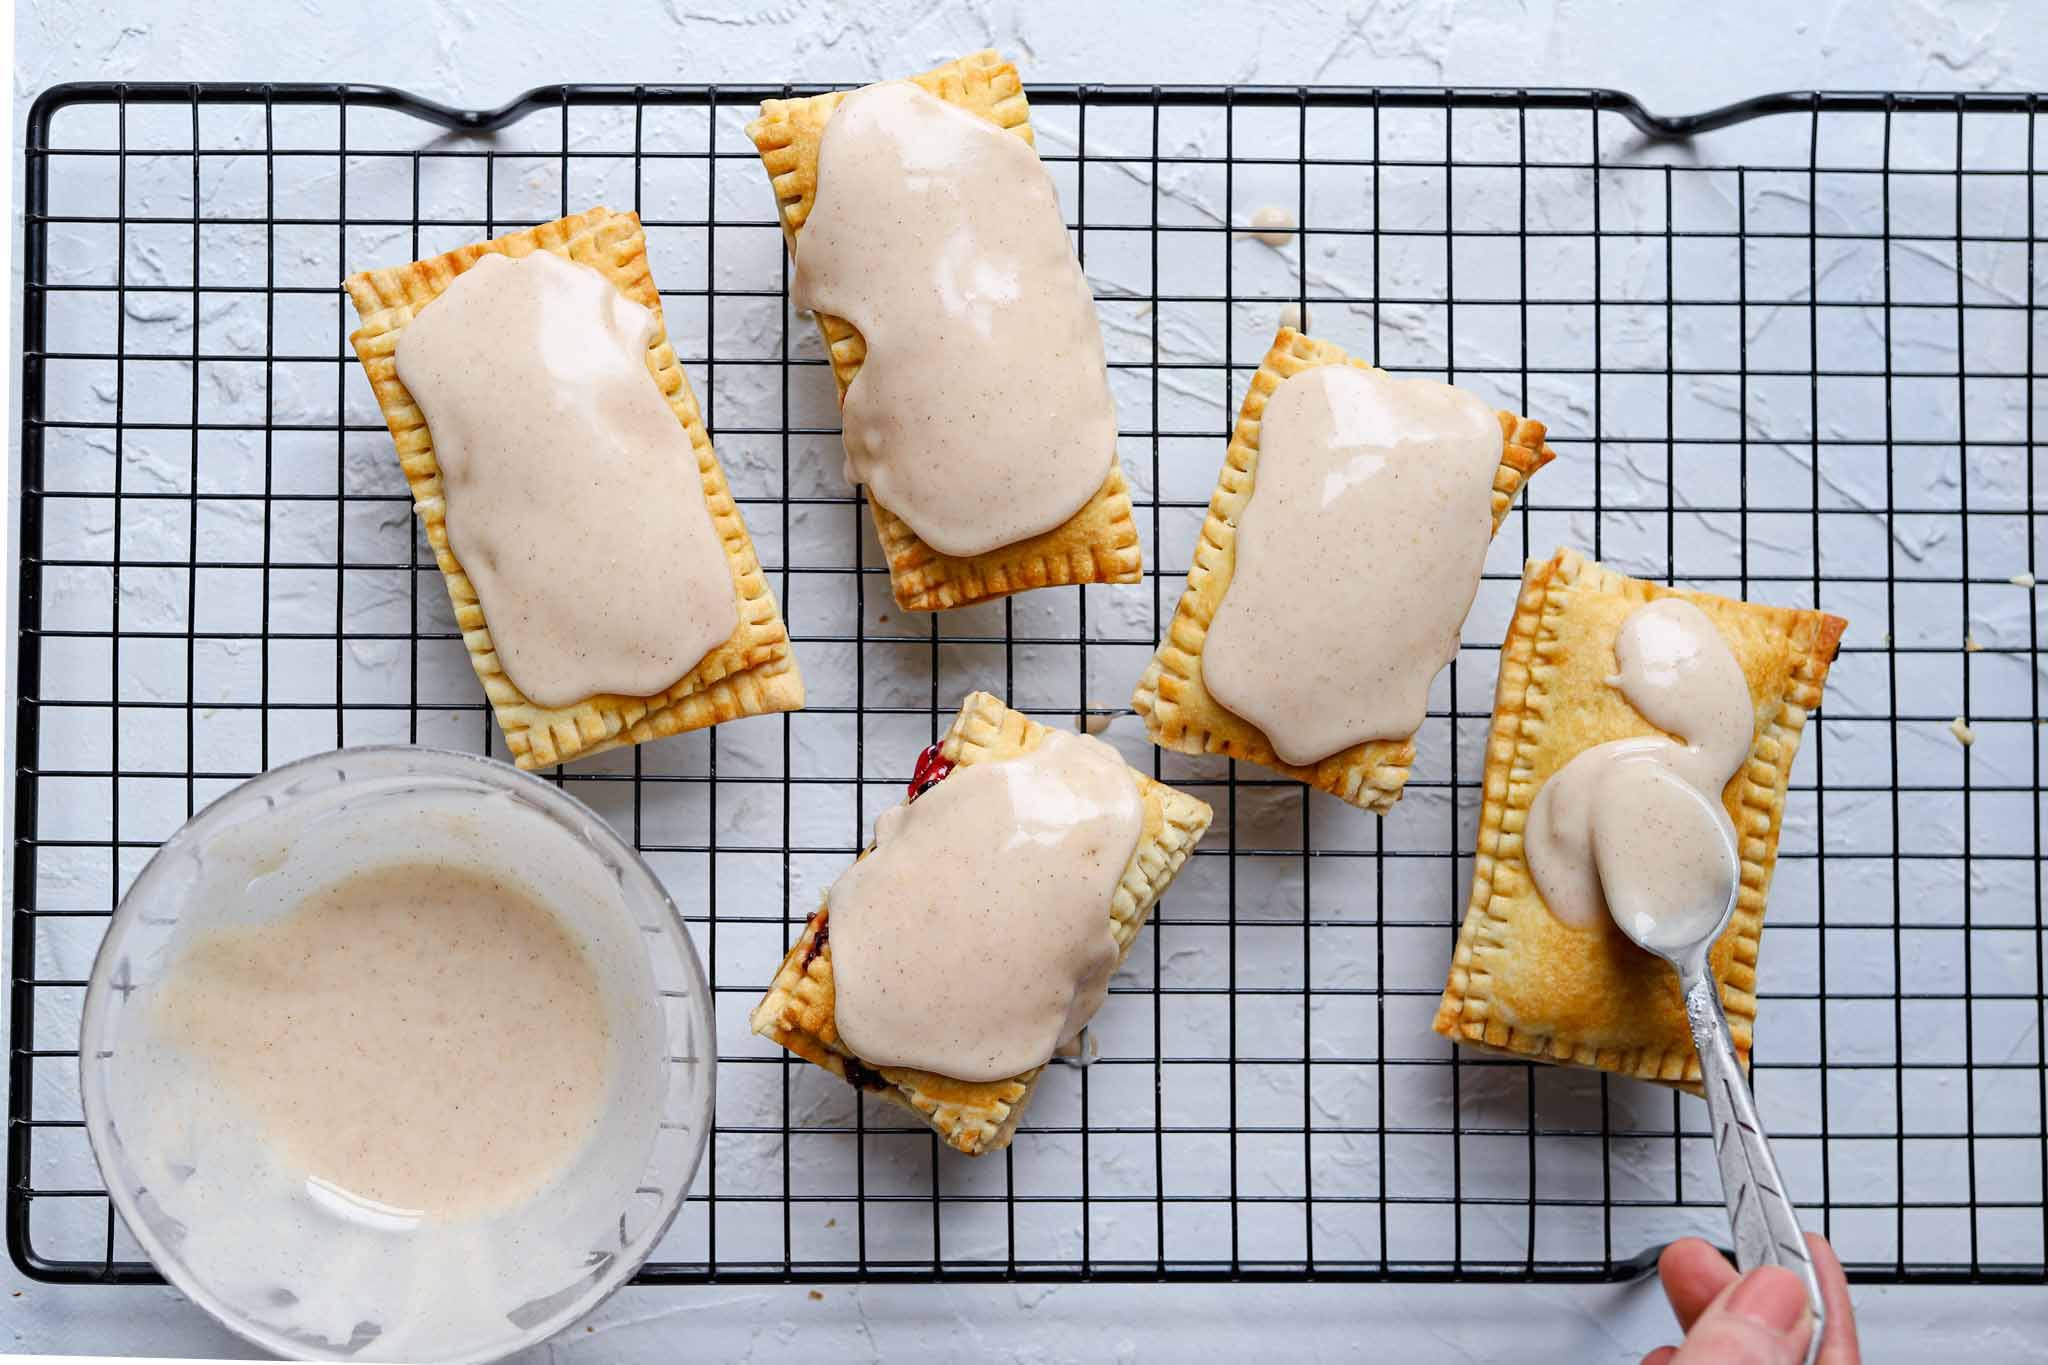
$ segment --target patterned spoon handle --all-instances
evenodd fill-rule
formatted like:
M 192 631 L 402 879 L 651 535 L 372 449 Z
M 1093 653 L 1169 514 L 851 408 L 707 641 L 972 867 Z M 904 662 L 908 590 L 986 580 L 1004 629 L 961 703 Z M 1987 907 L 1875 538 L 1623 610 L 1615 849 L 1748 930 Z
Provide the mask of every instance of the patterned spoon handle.
M 1703 963 L 1685 974 L 1684 989 L 1687 1011 L 1700 1059 L 1711 1128 L 1732 1230 L 1737 1268 L 1743 1271 L 1771 1263 L 1794 1270 L 1804 1280 L 1814 1327 L 1805 1359 L 1810 1365 L 1817 1355 L 1825 1326 L 1825 1310 L 1818 1277 L 1795 1210 L 1786 1194 L 1748 1083 L 1729 1038 L 1728 1026 L 1711 970 Z

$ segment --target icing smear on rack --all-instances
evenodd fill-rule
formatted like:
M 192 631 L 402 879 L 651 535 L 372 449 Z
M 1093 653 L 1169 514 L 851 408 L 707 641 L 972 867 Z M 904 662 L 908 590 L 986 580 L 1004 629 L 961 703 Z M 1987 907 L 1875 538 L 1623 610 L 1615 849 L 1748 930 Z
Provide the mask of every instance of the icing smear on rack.
M 1088 736 L 1053 730 L 1028 754 L 941 771 L 915 797 L 879 816 L 873 849 L 837 880 L 827 895 L 837 1029 L 845 1045 L 868 1065 L 911 1067 L 967 1081 L 995 1081 L 1032 1071 L 1081 1031 L 1102 1003 L 1120 955 L 1109 917 L 1114 897 L 1143 827 L 1143 805 L 1129 769 L 1109 745 Z
M 1636 608 L 1622 623 L 1614 645 L 1618 674 L 1609 680 L 1648 722 L 1666 733 L 1610 741 L 1580 753 L 1544 783 L 1530 810 L 1524 840 L 1528 866 L 1547 907 L 1561 922 L 1581 928 L 1598 928 L 1614 911 L 1635 916 L 1656 904 L 1723 909 L 1732 887 L 1721 847 L 1735 847 L 1736 833 L 1720 797 L 1751 751 L 1756 721 L 1749 688 L 1739 663 L 1703 609 L 1680 597 L 1666 596 Z M 1687 809 L 1687 797 L 1640 770 L 1644 764 L 1661 768 L 1704 798 Z
M 726 555 L 708 509 L 691 440 L 648 370 L 647 349 L 659 325 L 652 311 L 627 298 L 596 270 L 538 250 L 522 258 L 486 253 L 404 328 L 396 350 L 397 373 L 427 419 L 440 472 L 450 546 L 477 592 L 500 663 L 518 689 L 537 705 L 562 708 L 600 694 L 653 696 L 678 682 L 738 627 L 737 597 Z
M 943 555 L 980 554 L 1055 529 L 1079 511 L 1108 480 L 1115 455 L 1116 423 L 1093 296 L 1075 258 L 1052 181 L 1028 142 L 905 81 L 856 90 L 838 105 L 821 136 L 816 200 L 796 239 L 792 302 L 850 321 L 866 341 L 866 357 L 845 395 L 842 416 L 847 475 Z
M 1368 739 L 1405 737 L 1421 726 L 1433 677 L 1456 655 L 1463 622 L 1477 591 L 1492 530 L 1492 487 L 1503 444 L 1497 415 L 1472 394 L 1433 381 L 1403 379 L 1349 365 L 1324 365 L 1289 377 L 1268 399 L 1261 422 L 1253 493 L 1238 521 L 1234 575 L 1202 646 L 1203 682 L 1220 703 L 1260 728 L 1284 762 L 1308 765 Z

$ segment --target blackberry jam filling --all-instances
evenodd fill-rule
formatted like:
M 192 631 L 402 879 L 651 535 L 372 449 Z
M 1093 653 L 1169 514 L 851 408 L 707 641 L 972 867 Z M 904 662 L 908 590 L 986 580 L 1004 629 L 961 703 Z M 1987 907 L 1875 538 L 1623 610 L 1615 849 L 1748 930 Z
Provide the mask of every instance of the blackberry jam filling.
M 802 960 L 801 967 L 806 971 L 825 949 L 829 941 L 830 926 L 828 921 L 820 924 Z

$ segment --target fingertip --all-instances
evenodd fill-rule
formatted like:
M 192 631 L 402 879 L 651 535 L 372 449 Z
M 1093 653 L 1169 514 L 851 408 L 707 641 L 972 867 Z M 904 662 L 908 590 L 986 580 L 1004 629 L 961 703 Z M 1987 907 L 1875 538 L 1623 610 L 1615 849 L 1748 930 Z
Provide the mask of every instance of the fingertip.
M 1675 1240 L 1665 1245 L 1659 1254 L 1658 1261 L 1658 1269 L 1660 1274 L 1667 1272 L 1676 1259 L 1680 1259 L 1687 1254 L 1685 1250 L 1689 1244 L 1698 1242 L 1702 1239 L 1689 1237 Z
M 1688 1282 L 1713 1283 L 1717 1291 L 1722 1284 L 1735 1278 L 1735 1271 L 1720 1251 L 1701 1238 L 1690 1237 L 1677 1240 L 1665 1247 L 1659 1257 L 1659 1273 L 1667 1282 L 1675 1277 Z
M 1739 1277 L 1736 1270 L 1716 1248 L 1699 1237 L 1679 1239 L 1666 1247 L 1659 1257 L 1659 1273 L 1666 1295 L 1682 1330 L 1688 1331 L 1710 1304 Z
M 1774 1333 L 1783 1334 L 1793 1331 L 1808 1314 L 1809 1302 L 1805 1283 L 1794 1271 L 1779 1265 L 1764 1265 L 1749 1271 L 1722 1304 L 1726 1313 L 1746 1319 Z
M 1704 1257 L 1726 1264 L 1726 1259 L 1712 1244 L 1697 1236 L 1678 1238 L 1666 1246 L 1660 1254 L 1659 1261 L 1660 1270 L 1679 1264 L 1697 1261 Z
M 1808 1233 L 1806 1237 L 1821 1287 L 1826 1316 L 1823 1343 L 1818 1365 L 1855 1365 L 1860 1359 L 1860 1348 L 1845 1272 L 1830 1243 L 1818 1234 Z
M 1817 1271 L 1824 1283 L 1830 1275 L 1843 1278 L 1844 1273 L 1838 1257 L 1827 1239 L 1818 1233 L 1804 1233 L 1805 1240 L 1816 1266 Z

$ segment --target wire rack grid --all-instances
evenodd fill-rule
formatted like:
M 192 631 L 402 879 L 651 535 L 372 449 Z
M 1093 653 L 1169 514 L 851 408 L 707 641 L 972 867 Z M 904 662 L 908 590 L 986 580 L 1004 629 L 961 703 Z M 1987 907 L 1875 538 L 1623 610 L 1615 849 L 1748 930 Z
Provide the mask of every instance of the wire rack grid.
M 1794 773 L 1762 962 L 1755 1081 L 1791 1187 L 1861 1280 L 2043 1281 L 2048 1220 L 2035 432 L 2039 223 L 2035 96 L 1792 95 L 1668 121 L 1609 91 L 1033 87 L 1034 121 L 1099 300 L 1148 569 L 1140 585 L 1049 590 L 938 617 L 897 614 L 860 500 L 840 482 L 833 390 L 811 327 L 794 313 L 767 185 L 740 127 L 773 88 L 550 87 L 483 114 L 360 86 L 72 85 L 45 94 L 27 121 L 20 582 L 6 1220 L 14 1262 L 43 1280 L 145 1281 L 153 1274 L 99 1185 L 77 1110 L 76 1026 L 89 959 L 126 881 L 184 817 L 250 773 L 339 744 L 402 740 L 500 752 L 377 412 L 348 349 L 340 278 L 601 202 L 642 212 L 668 319 L 794 636 L 811 706 L 600 758 L 553 775 L 630 835 L 674 893 L 710 971 L 721 1038 L 717 1127 L 695 1190 L 643 1282 L 921 1278 L 1619 1279 L 1675 1234 L 1724 1228 L 1703 1108 L 1663 1089 L 1456 1052 L 1428 1030 L 1468 882 L 1492 685 L 1521 560 L 1569 542 L 1641 576 L 1844 614 L 1852 627 Z M 1126 698 L 1177 596 L 1237 402 L 1283 311 L 1393 370 L 1443 376 L 1547 422 L 1561 459 L 1535 480 L 1495 546 L 1459 659 L 1438 681 L 1406 799 L 1383 822 L 1253 770 L 1149 749 Z M 743 1022 L 786 945 L 964 693 L 979 686 L 1054 722 L 1086 726 L 1217 807 L 1217 825 L 1161 908 L 1091 1030 L 1099 1058 L 1052 1074 L 1007 1153 L 968 1163 L 837 1082 L 750 1037 Z M 1268 241 L 1239 230 L 1269 204 L 1295 225 Z

